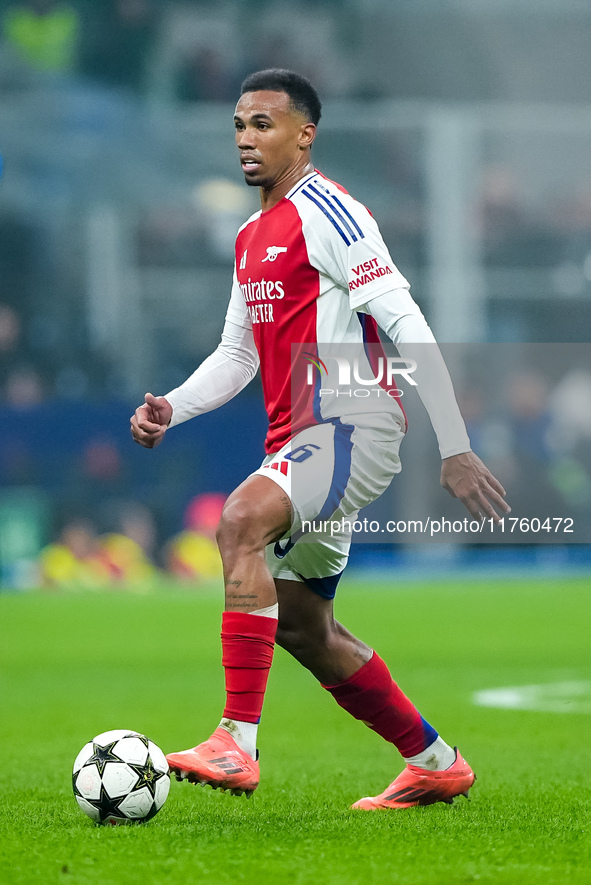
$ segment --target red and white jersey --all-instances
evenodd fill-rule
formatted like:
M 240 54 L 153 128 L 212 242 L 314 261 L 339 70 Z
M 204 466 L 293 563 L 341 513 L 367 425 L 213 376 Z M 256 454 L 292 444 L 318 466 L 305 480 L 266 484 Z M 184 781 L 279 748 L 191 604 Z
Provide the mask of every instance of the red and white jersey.
M 357 345 L 367 356 L 367 365 L 359 368 L 366 378 L 374 368 L 375 349 L 365 349 L 366 344 L 380 344 L 375 319 L 357 310 L 377 296 L 396 289 L 409 289 L 409 284 L 394 264 L 373 217 L 365 207 L 316 170 L 304 178 L 272 209 L 254 214 L 241 228 L 236 238 L 236 261 L 232 294 L 227 315 L 228 320 L 252 330 L 260 361 L 265 404 L 269 419 L 266 452 L 277 452 L 295 433 L 310 425 L 368 410 L 353 399 L 321 396 L 321 385 L 328 390 L 332 384 L 315 368 L 313 384 L 309 366 L 327 365 L 334 345 Z M 399 401 L 386 395 L 375 408 L 376 412 L 393 414 L 403 428 L 406 422 Z

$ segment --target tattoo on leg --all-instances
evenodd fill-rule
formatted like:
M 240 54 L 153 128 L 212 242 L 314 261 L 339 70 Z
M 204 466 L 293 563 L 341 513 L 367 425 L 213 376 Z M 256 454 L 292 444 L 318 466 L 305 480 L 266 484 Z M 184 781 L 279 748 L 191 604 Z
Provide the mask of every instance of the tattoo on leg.
M 255 594 L 240 594 L 228 593 L 227 596 L 228 599 L 257 599 L 259 595 Z
M 231 610 L 242 609 L 250 611 L 253 610 L 253 603 L 249 602 L 238 603 L 230 601 L 226 601 L 227 610 Z
M 225 586 L 234 586 L 238 587 L 242 584 L 242 580 L 235 580 L 231 581 L 227 581 Z
M 226 608 L 233 610 L 246 610 L 250 611 L 257 607 L 258 597 L 257 593 L 250 593 L 240 594 L 229 591 L 226 591 Z M 239 581 L 237 582 L 229 582 L 238 585 L 243 583 Z

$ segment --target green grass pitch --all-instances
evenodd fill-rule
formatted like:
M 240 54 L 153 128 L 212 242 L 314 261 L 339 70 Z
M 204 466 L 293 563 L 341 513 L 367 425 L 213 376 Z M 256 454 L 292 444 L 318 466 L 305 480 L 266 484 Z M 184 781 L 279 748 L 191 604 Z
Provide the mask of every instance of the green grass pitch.
M 591 714 L 578 712 L 545 712 L 474 707 L 473 692 L 488 688 L 591 679 L 591 581 L 581 579 L 476 581 L 387 584 L 348 579 L 340 588 L 336 616 L 379 651 L 402 686 L 449 743 L 457 743 L 478 774 L 471 800 L 389 813 L 353 812 L 348 806 L 360 796 L 379 793 L 402 768 L 396 752 L 371 731 L 348 717 L 302 668 L 278 649 L 259 733 L 263 782 L 250 801 L 175 781 L 163 810 L 146 826 L 98 828 L 77 809 L 71 790 L 71 766 L 78 751 L 93 735 L 111 728 L 131 728 L 146 733 L 166 751 L 183 749 L 206 738 L 219 721 L 223 700 L 219 639 L 220 605 L 217 593 L 170 590 L 151 595 L 37 593 L 0 596 L 0 883 L 4 885 L 70 883 L 77 885 L 289 883 L 444 885 L 459 883 L 591 883 L 590 745 Z

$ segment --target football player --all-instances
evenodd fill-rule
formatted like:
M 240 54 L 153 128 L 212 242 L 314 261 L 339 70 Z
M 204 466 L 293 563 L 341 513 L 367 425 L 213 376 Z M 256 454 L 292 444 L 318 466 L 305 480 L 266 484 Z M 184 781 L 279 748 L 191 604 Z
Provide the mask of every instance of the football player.
M 220 723 L 207 741 L 167 757 L 176 777 L 250 795 L 260 782 L 256 738 L 275 641 L 302 663 L 343 708 L 397 748 L 407 766 L 379 796 L 358 799 L 354 809 L 397 809 L 443 801 L 468 792 L 475 776 L 468 762 L 436 732 L 397 685 L 380 655 L 333 618 L 333 599 L 350 550 L 351 526 L 359 510 L 380 496 L 400 468 L 399 447 L 406 431 L 406 419 L 395 388 L 382 373 L 381 397 L 339 396 L 338 354 L 357 353 L 359 377 L 368 378 L 376 367 L 379 326 L 396 345 L 402 359 L 413 360 L 413 344 L 424 347 L 412 374 L 438 439 L 442 459 L 441 484 L 465 505 L 473 519 L 495 519 L 509 510 L 503 488 L 472 450 L 448 374 L 430 328 L 409 292 L 409 284 L 395 266 L 370 211 L 314 167 L 310 155 L 322 109 L 314 86 L 296 73 L 274 69 L 254 73 L 244 81 L 234 117 L 236 146 L 246 184 L 260 189 L 261 209 L 239 229 L 233 285 L 220 345 L 184 384 L 162 397 L 148 394 L 130 421 L 134 440 L 147 448 L 157 446 L 171 427 L 224 404 L 246 386 L 260 367 L 269 426 L 264 463 L 228 497 L 216 534 L 224 569 L 225 601 L 221 635 L 226 684 L 226 703 Z M 342 521 L 342 531 L 321 531 L 325 520 Z

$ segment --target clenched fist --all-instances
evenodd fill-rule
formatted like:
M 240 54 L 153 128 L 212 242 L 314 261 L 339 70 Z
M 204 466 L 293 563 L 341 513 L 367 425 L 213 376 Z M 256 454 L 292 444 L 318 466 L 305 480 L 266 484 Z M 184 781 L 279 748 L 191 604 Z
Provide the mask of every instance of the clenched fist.
M 133 439 L 139 444 L 147 448 L 152 448 L 160 444 L 172 417 L 172 407 L 165 397 L 156 397 L 149 393 L 145 394 L 145 403 L 138 408 L 130 420 Z

